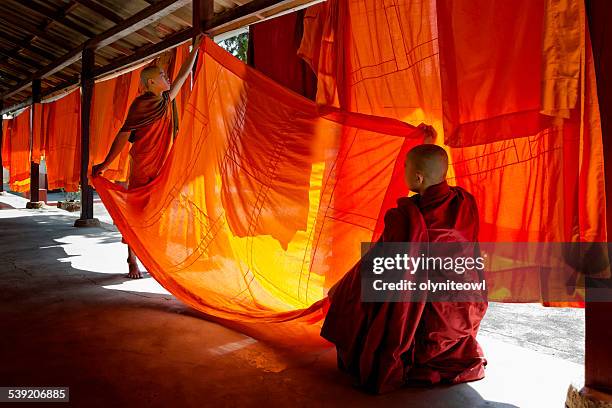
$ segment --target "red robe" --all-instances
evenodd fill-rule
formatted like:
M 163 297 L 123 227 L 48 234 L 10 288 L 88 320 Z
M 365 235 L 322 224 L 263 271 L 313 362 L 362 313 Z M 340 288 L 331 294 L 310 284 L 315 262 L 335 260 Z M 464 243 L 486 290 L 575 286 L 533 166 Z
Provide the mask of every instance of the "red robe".
M 367 303 L 361 302 L 361 283 L 358 264 L 345 275 L 329 292 L 330 307 L 321 332 L 322 336 L 337 346 L 339 367 L 356 377 L 360 385 L 369 391 L 381 393 L 393 390 L 407 384 L 457 383 L 483 378 L 486 361 L 476 339 L 478 328 L 487 308 L 486 300 L 479 302 L 409 302 Z M 478 234 L 478 218 L 476 205 L 472 195 L 458 187 L 450 187 L 444 182 L 427 189 L 424 195 L 398 199 L 398 207 L 389 210 L 385 216 L 385 226 L 381 241 L 386 242 L 476 242 Z M 411 256 L 418 256 L 418 247 L 410 245 Z
M 149 183 L 158 175 L 170 151 L 172 145 L 174 130 L 174 122 L 172 104 L 166 91 L 160 96 L 148 92 L 136 98 L 130 107 L 127 117 L 121 131 L 131 131 L 129 140 L 132 144 L 129 154 L 130 158 L 130 170 L 128 182 L 128 188 L 140 187 Z
M 129 151 L 129 160 L 130 166 L 128 178 L 128 188 L 132 189 L 144 186 L 153 180 L 159 173 L 171 149 L 174 135 L 176 131 L 175 122 L 175 111 L 168 92 L 163 92 L 160 97 L 150 92 L 146 92 L 135 99 L 132 103 L 125 121 L 120 131 L 125 132 L 130 131 L 129 141 L 132 145 Z M 132 205 L 143 205 L 143 203 L 132 200 Z M 122 237 L 122 242 L 127 244 L 126 240 Z

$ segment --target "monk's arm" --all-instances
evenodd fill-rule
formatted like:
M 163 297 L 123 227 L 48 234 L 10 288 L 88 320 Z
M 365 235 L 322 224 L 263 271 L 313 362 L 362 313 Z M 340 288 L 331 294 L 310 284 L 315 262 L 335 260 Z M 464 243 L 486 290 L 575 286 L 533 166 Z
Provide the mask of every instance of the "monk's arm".
M 103 162 L 99 164 L 92 167 L 92 173 L 95 175 L 101 174 L 113 161 L 122 151 L 128 141 L 130 135 L 130 131 L 123 131 L 118 133 L 114 140 L 112 144 L 109 152 Z
M 170 101 L 175 99 L 187 78 L 192 68 L 196 58 L 198 49 L 202 38 L 200 34 L 196 39 L 193 45 L 192 51 L 190 53 L 188 57 L 181 67 L 181 68 L 176 78 L 173 82 L 169 91 Z

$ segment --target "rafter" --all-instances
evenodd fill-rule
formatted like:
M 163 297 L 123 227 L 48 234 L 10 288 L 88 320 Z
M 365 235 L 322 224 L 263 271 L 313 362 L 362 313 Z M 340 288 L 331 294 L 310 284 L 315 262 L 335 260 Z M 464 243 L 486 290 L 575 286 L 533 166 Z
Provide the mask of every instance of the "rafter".
M 45 5 L 29 0 L 10 0 L 17 3 L 31 11 L 44 17 L 47 21 L 47 27 L 53 24 L 60 25 L 89 38 L 93 37 L 96 34 L 86 28 L 82 27 L 68 19 L 66 16 L 77 4 L 73 1 L 68 4 L 57 11 Z
M 101 48 L 118 40 L 158 20 L 191 2 L 191 0 L 162 0 L 146 8 L 135 14 L 114 27 L 108 30 L 88 43 L 86 48 L 91 48 L 95 50 Z
M 35 25 L 25 21 L 15 20 L 11 21 L 6 13 L 5 14 L 0 15 L 0 23 L 12 27 L 17 31 L 24 31 L 35 36 L 48 41 L 52 43 L 53 45 L 65 50 L 69 50 L 70 46 L 67 42 L 65 38 L 61 38 L 53 34 L 48 33 L 44 30 L 47 28 L 40 28 Z
M 116 24 L 123 22 L 124 18 L 107 7 L 101 4 L 91 0 L 74 0 L 79 4 L 91 10 L 110 21 Z M 145 29 L 140 29 L 135 33 L 151 43 L 154 43 L 158 41 L 158 38 L 144 30 Z
M 16 47 L 7 51 L 0 50 L 0 54 L 3 58 L 0 58 L 0 62 L 8 62 L 10 58 L 26 65 L 36 70 L 42 67 L 38 62 L 32 59 L 19 54 L 18 52 L 21 50 L 21 47 Z
M 61 70 L 77 61 L 81 58 L 81 54 L 85 48 L 96 50 L 112 43 L 165 16 L 192 1 L 190 0 L 161 0 L 161 1 L 139 12 L 108 30 L 73 49 L 40 70 L 33 74 L 29 80 L 23 81 L 7 92 L 3 93 L 3 97 L 6 98 L 19 92 L 28 86 L 32 79 L 37 78 L 43 78 Z M 41 31 L 35 27 L 37 31 Z
M 20 47 L 20 49 L 27 50 L 47 60 L 52 61 L 57 58 L 57 56 L 30 43 L 35 37 L 31 35 L 26 40 L 22 40 L 17 38 L 10 35 L 5 32 L 0 32 L 0 38 L 7 42 Z

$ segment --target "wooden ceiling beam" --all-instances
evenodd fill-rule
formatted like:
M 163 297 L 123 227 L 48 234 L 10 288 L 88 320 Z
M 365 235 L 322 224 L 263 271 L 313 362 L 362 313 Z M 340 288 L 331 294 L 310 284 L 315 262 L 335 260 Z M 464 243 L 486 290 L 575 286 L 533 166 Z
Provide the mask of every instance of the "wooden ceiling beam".
M 138 12 L 100 35 L 89 41 L 86 47 L 96 50 L 112 43 L 166 16 L 176 10 L 190 3 L 192 0 L 162 0 Z
M 47 41 L 60 48 L 66 50 L 70 50 L 70 46 L 71 45 L 67 44 L 66 38 L 61 38 L 53 34 L 47 33 L 44 28 L 40 28 L 37 26 L 22 20 L 11 21 L 8 19 L 10 17 L 5 14 L 0 16 L 0 22 L 18 31 L 23 31 Z
M 125 19 L 102 4 L 91 0 L 76 0 L 76 2 L 105 18 L 110 21 L 116 24 L 120 23 Z
M 0 77 L 4 79 L 7 79 L 13 82 L 18 83 L 22 81 L 24 79 L 15 76 L 6 71 L 6 70 L 0 63 Z
M 53 9 L 31 0 L 19 0 L 17 3 L 33 12 L 38 14 L 47 19 L 46 27 L 47 27 L 55 23 L 71 30 L 85 37 L 90 38 L 94 37 L 95 33 L 86 28 L 79 25 L 70 20 L 66 16 L 71 8 L 74 7 L 75 2 L 68 3 L 68 5 L 57 11 Z
M 96 79 L 107 75 L 115 71 L 122 69 L 127 66 L 134 65 L 148 59 L 154 58 L 156 56 L 187 41 L 193 37 L 195 32 L 191 26 L 190 28 L 178 32 L 158 43 L 146 46 L 139 49 L 133 54 L 129 56 L 119 58 L 113 61 L 109 64 L 103 67 L 94 70 L 94 76 Z
M 11 59 L 15 60 L 28 66 L 36 70 L 42 67 L 38 62 L 32 59 L 22 55 L 18 53 L 21 49 L 20 47 L 16 47 L 12 49 L 7 51 L 0 50 L 0 55 L 2 55 L 2 58 L 0 58 L 0 62 L 7 62 Z
M 261 19 L 259 16 L 278 8 L 290 8 L 294 5 L 296 6 L 307 3 L 312 2 L 312 0 L 252 0 L 252 1 L 218 14 L 211 19 L 203 23 L 205 32 L 211 35 L 216 35 L 228 30 L 230 26 L 233 30 L 242 23 L 249 24 L 248 20 L 254 18 Z
M 248 20 L 258 14 L 265 15 L 278 9 L 280 13 L 295 7 L 302 7 L 314 1 L 310 0 L 253 0 L 253 1 L 222 13 L 203 23 L 205 30 L 209 33 L 220 33 L 248 24 Z M 161 0 L 126 20 L 116 27 L 98 36 L 104 39 L 97 38 L 95 42 L 84 44 L 62 57 L 50 67 L 46 67 L 37 73 L 41 77 L 51 74 L 45 72 L 57 72 L 61 66 L 66 66 L 80 58 L 82 50 L 86 47 L 91 47 L 95 48 L 109 39 L 114 38 L 121 33 L 128 35 L 134 30 L 133 26 L 131 31 L 126 27 L 133 17 L 146 15 L 142 13 L 148 11 L 149 18 L 156 14 L 160 18 L 164 17 L 157 13 L 163 11 L 168 12 L 171 2 L 178 8 L 183 6 L 183 0 L 173 2 L 169 0 Z M 98 78 L 153 57 L 190 39 L 195 33 L 195 29 L 191 27 L 172 35 L 158 43 L 142 47 L 130 56 L 118 58 L 103 67 L 94 70 L 94 77 Z M 78 83 L 78 79 L 58 85 L 44 94 L 49 95 L 74 86 Z M 29 85 L 28 81 L 12 88 L 2 96 L 5 100 L 16 94 Z M 25 104 L 19 103 L 11 106 L 5 106 L 1 113 L 13 112 Z M 184 0 L 188 3 L 192 0 Z M 149 21 L 145 24 L 149 24 L 153 21 Z
M 21 82 L 9 91 L 3 94 L 3 100 L 11 96 L 26 88 L 34 78 L 43 78 L 61 70 L 79 60 L 84 49 L 89 48 L 95 50 L 112 43 L 163 17 L 181 7 L 192 1 L 190 0 L 162 0 L 153 5 L 142 10 L 126 20 L 64 54 L 64 55 L 38 71 L 28 80 Z M 31 32 L 36 35 L 40 30 L 28 23 L 30 28 L 34 28 L 36 32 Z M 3 19 L 0 16 L 0 23 Z
M 23 50 L 29 51 L 47 60 L 51 61 L 56 60 L 57 56 L 34 45 L 30 43 L 34 38 L 34 36 L 29 36 L 27 40 L 23 40 L 13 37 L 8 34 L 4 32 L 0 32 L 0 38 L 7 42 L 19 47 Z
M 124 21 L 124 18 L 107 7 L 101 4 L 91 0 L 76 0 L 76 2 L 101 16 L 114 23 L 118 24 Z M 159 39 L 145 30 L 141 29 L 134 34 L 137 34 L 144 39 L 152 43 L 158 42 Z

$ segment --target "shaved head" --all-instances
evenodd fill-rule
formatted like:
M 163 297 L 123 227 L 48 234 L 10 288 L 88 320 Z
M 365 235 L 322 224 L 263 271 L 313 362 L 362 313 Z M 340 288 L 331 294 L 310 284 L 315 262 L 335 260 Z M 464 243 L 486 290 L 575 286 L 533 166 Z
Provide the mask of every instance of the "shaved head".
M 411 190 L 417 192 L 422 193 L 428 187 L 440 183 L 445 180 L 448 168 L 448 156 L 445 150 L 441 147 L 434 144 L 423 144 L 415 147 L 408 152 L 405 164 L 405 170 L 406 182 Z
M 169 82 L 166 77 L 165 72 L 160 66 L 154 65 L 146 67 L 141 71 L 140 75 L 140 79 L 142 84 L 144 88 L 148 90 L 153 90 L 150 88 L 160 88 L 163 90 L 167 90 L 169 87 Z

